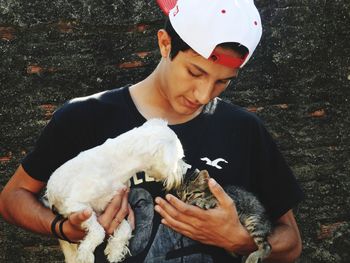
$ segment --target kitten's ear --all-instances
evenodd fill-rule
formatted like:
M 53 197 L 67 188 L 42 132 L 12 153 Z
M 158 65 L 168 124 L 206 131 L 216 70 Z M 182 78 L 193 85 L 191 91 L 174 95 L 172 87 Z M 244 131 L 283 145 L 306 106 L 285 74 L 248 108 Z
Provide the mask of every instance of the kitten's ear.
M 210 177 L 208 171 L 206 170 L 201 170 L 199 173 L 198 178 L 197 176 L 197 180 L 201 182 L 202 183 L 207 183 Z
M 200 173 L 202 177 L 210 179 L 208 178 L 210 178 L 209 174 L 207 170 L 201 170 Z

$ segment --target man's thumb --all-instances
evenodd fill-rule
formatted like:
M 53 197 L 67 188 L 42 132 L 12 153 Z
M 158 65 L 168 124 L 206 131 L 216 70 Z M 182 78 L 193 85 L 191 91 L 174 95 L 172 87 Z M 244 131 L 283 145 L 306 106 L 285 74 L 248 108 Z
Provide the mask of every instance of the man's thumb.
M 211 192 L 215 197 L 218 201 L 221 206 L 232 206 L 233 202 L 231 198 L 230 198 L 221 186 L 212 178 L 210 178 L 208 184 Z
M 83 210 L 75 213 L 73 213 L 69 216 L 69 220 L 71 224 L 80 226 L 81 224 L 82 223 L 88 219 L 92 214 L 92 210 L 89 208 L 87 208 Z

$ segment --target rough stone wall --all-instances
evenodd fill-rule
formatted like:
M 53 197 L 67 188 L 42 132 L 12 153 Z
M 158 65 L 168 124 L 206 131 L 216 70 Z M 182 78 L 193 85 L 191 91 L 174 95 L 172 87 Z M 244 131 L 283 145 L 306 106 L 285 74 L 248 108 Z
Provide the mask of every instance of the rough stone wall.
M 295 211 L 303 238 L 304 250 L 299 262 L 349 262 L 350 240 L 350 178 L 349 141 L 350 119 L 349 108 L 350 90 L 350 4 L 349 0 L 278 0 L 256 0 L 264 25 L 264 35 L 254 57 L 242 71 L 236 85 L 230 88 L 223 97 L 256 113 L 263 119 L 295 173 L 306 193 L 306 199 Z M 0 181 L 1 189 L 15 170 L 20 160 L 32 147 L 41 130 L 50 118 L 54 110 L 70 98 L 90 94 L 140 80 L 150 73 L 156 65 L 159 58 L 155 36 L 157 29 L 162 26 L 163 16 L 153 0 L 71 0 L 61 1 L 27 0 L 0 0 Z M 0 262 L 63 262 L 63 258 L 54 239 L 32 234 L 10 225 L 0 218 Z

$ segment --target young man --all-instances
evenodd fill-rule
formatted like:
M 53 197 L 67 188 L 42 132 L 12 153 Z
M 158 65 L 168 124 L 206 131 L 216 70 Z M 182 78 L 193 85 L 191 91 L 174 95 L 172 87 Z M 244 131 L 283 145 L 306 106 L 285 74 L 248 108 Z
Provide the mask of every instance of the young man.
M 260 39 L 262 30 L 259 14 L 252 0 L 189 0 L 167 1 L 158 0 L 159 5 L 170 17 L 165 29 L 159 30 L 158 38 L 161 60 L 152 74 L 137 84 L 71 101 L 58 110 L 43 132 L 33 152 L 26 157 L 4 189 L 1 195 L 1 213 L 5 219 L 26 229 L 43 234 L 52 234 L 51 226 L 55 215 L 37 201 L 36 196 L 44 187 L 50 175 L 56 168 L 82 151 L 101 144 L 108 138 L 114 137 L 135 127 L 152 118 L 165 118 L 179 137 L 184 147 L 186 161 L 192 168 L 207 169 L 211 175 L 210 188 L 219 201 L 219 207 L 207 211 L 185 204 L 172 195 L 164 195 L 161 185 L 152 181 L 144 174 L 136 174 L 131 183 L 131 188 L 142 191 L 137 200 L 142 196 L 155 201 L 154 208 L 152 201 L 147 203 L 158 213 L 148 212 L 150 227 L 142 229 L 136 227 L 135 239 L 141 236 L 146 240 L 137 246 L 131 241 L 131 250 L 134 257 L 129 258 L 128 262 L 177 262 L 183 260 L 190 262 L 240 262 L 240 258 L 232 258 L 227 251 L 242 255 L 248 254 L 256 249 L 251 237 L 239 222 L 234 203 L 222 189 L 224 185 L 235 184 L 255 193 L 263 203 L 274 224 L 273 234 L 268 238 L 273 250 L 266 262 L 293 262 L 301 253 L 301 240 L 292 209 L 304 197 L 294 177 L 267 131 L 257 117 L 236 106 L 224 102 L 217 98 L 251 56 Z M 109 235 L 118 227 L 122 218 L 128 216 L 132 225 L 134 221 L 134 214 L 128 203 L 128 189 L 116 195 L 99 220 Z M 70 241 L 80 241 L 85 235 L 79 225 L 91 215 L 90 210 L 71 214 L 63 226 L 63 232 Z M 134 206 L 137 226 L 145 220 L 138 202 L 130 201 Z M 187 238 L 171 242 L 170 228 Z M 199 241 L 201 245 L 185 250 L 191 240 Z M 97 252 L 100 263 L 105 260 Z M 58 226 L 54 225 L 54 232 L 59 232 Z

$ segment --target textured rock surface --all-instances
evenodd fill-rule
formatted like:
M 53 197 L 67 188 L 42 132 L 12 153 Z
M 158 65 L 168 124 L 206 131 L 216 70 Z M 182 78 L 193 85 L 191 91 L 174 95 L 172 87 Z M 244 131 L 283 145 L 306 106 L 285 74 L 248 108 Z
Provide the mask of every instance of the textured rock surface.
M 349 32 L 350 16 L 350 2 L 343 0 L 325 1 L 286 0 L 274 1 L 261 0 L 256 2 L 261 11 L 264 27 L 264 35 L 254 57 L 240 74 L 237 84 L 228 90 L 222 97 L 256 112 L 265 122 L 290 164 L 307 195 L 307 199 L 295 211 L 303 237 L 304 249 L 300 262 L 349 262 L 350 240 L 350 141 L 349 137 L 350 123 L 350 36 Z M 0 181 L 1 189 L 14 171 L 21 158 L 30 150 L 41 130 L 55 109 L 72 97 L 86 95 L 141 80 L 156 66 L 159 56 L 154 34 L 162 25 L 163 16 L 153 0 L 103 0 L 99 1 L 85 0 L 50 1 L 36 0 L 25 1 L 13 0 L 0 0 Z M 0 218 L 0 262 L 64 262 L 55 240 L 29 233 L 7 224 Z

